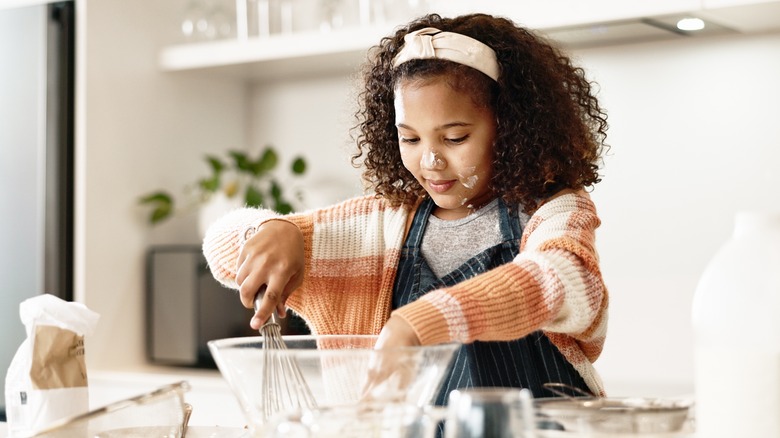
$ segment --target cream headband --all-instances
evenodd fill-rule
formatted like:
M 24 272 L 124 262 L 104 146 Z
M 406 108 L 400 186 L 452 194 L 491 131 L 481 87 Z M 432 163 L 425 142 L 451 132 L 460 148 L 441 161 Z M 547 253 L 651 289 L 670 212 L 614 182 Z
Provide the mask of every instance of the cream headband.
M 499 67 L 495 53 L 492 49 L 483 43 L 470 37 L 456 33 L 448 32 L 443 32 L 438 29 L 429 27 L 409 33 L 404 38 L 404 45 L 393 61 L 393 66 L 397 67 L 403 63 L 415 59 L 429 59 L 433 58 L 448 60 L 471 67 L 485 74 L 497 82 L 499 75 Z

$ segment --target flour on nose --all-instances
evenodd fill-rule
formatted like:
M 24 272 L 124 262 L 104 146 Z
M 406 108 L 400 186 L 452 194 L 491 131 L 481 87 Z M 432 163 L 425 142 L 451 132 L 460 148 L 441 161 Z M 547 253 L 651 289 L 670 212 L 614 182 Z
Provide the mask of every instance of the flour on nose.
M 428 151 L 423 153 L 421 158 L 420 165 L 421 167 L 429 169 L 435 169 L 442 168 L 445 164 L 443 159 L 439 155 L 438 153 L 432 151 Z

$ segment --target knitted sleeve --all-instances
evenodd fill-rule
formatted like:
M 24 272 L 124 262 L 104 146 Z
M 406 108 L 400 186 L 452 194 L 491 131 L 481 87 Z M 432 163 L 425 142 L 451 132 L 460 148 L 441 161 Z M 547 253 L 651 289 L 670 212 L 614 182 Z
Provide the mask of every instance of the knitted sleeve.
M 280 217 L 276 213 L 270 210 L 251 208 L 240 208 L 229 212 L 210 225 L 204 237 L 202 248 L 203 252 L 214 278 L 226 287 L 237 289 L 236 279 L 238 255 L 247 230 L 252 229 L 271 219 Z
M 559 196 L 542 205 L 530 219 L 524 231 L 519 254 L 513 261 L 451 287 L 433 291 L 394 312 L 412 325 L 424 345 L 454 340 L 463 342 L 508 340 L 517 339 L 537 330 L 565 334 L 586 345 L 580 347 L 594 360 L 600 351 L 606 331 L 607 293 L 600 271 L 598 257 L 595 248 L 595 230 L 600 224 L 595 208 L 585 191 Z
M 330 207 L 301 213 L 282 216 L 266 210 L 248 208 L 235 210 L 221 218 L 210 227 L 204 239 L 203 251 L 214 277 L 227 287 L 237 288 L 235 281 L 238 255 L 247 229 L 254 228 L 271 219 L 288 221 L 298 226 L 304 238 L 305 272 L 303 284 L 288 298 L 287 305 L 303 317 L 314 334 L 343 333 L 378 333 L 389 315 L 389 303 L 408 211 L 400 208 L 391 208 L 382 200 L 372 195 L 348 200 Z
M 377 334 L 389 317 L 393 283 L 402 245 L 408 209 L 391 207 L 383 200 L 374 196 L 353 199 L 314 213 L 312 217 L 312 233 L 306 240 L 306 244 L 311 250 L 303 285 L 288 300 L 289 306 L 302 314 L 317 334 Z

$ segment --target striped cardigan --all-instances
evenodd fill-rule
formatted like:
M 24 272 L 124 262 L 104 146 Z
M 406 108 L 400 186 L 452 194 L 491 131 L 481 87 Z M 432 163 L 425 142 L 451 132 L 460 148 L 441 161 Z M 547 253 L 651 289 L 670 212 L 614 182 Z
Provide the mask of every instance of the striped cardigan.
M 513 340 L 541 329 L 579 373 L 594 393 L 604 395 L 603 384 L 592 364 L 601 353 L 606 335 L 608 296 L 600 271 L 595 244 L 595 229 L 601 224 L 588 193 L 580 191 L 556 197 L 542 205 L 529 220 L 523 232 L 519 254 L 513 261 L 449 288 L 431 291 L 418 300 L 394 311 L 414 328 L 422 344 L 456 341 L 463 342 Z M 330 207 L 281 217 L 271 211 L 245 208 L 232 211 L 213 224 L 204 238 L 203 250 L 214 277 L 227 287 L 236 288 L 237 258 L 245 231 L 271 219 L 282 219 L 296 224 L 303 234 L 305 251 L 305 277 L 302 285 L 288 298 L 287 305 L 305 320 L 314 334 L 378 334 L 390 315 L 393 286 L 407 225 L 414 212 L 406 207 L 393 208 L 381 198 L 371 195 L 351 199 Z

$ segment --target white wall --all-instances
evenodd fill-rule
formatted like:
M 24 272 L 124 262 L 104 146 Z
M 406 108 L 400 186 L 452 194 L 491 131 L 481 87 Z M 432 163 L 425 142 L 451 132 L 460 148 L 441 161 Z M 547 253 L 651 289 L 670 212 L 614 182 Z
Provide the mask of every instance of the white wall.
M 96 333 L 87 340 L 87 361 L 91 369 L 118 369 L 139 366 L 145 362 L 144 337 L 144 256 L 149 245 L 155 243 L 197 243 L 193 215 L 179 217 L 161 227 L 152 229 L 145 223 L 148 210 L 139 207 L 136 202 L 143 193 L 165 188 L 175 192 L 208 170 L 202 157 L 205 152 L 245 146 L 245 102 L 243 84 L 182 74 L 174 75 L 162 73 L 157 68 L 158 49 L 175 41 L 181 2 L 148 0 L 86 0 L 81 3 L 80 39 L 83 44 L 80 67 L 84 73 L 77 91 L 84 104 L 79 107 L 84 112 L 77 136 L 77 210 L 76 297 L 102 316 Z
M 746 209 L 780 210 L 780 198 L 775 191 L 780 181 L 780 130 L 777 103 L 780 99 L 780 33 L 762 35 L 726 37 L 586 50 L 578 53 L 591 75 L 601 83 L 603 100 L 610 113 L 612 151 L 606 161 L 604 182 L 594 192 L 604 224 L 598 235 L 604 274 L 611 291 L 610 331 L 603 356 L 597 365 L 615 391 L 629 391 L 637 386 L 629 383 L 643 381 L 649 384 L 645 391 L 688 392 L 692 390 L 693 367 L 692 358 L 693 335 L 690 325 L 690 303 L 700 274 L 716 250 L 730 237 L 735 212 Z
M 300 154 L 306 157 L 309 164 L 307 173 L 301 182 L 305 190 L 305 206 L 312 208 L 323 206 L 362 193 L 359 170 L 352 166 L 350 160 L 352 149 L 349 130 L 352 126 L 355 100 L 352 95 L 354 88 L 348 74 L 308 79 L 291 79 L 256 85 L 252 90 L 250 130 L 252 143 L 257 147 L 268 144 L 276 145 L 287 159 Z

